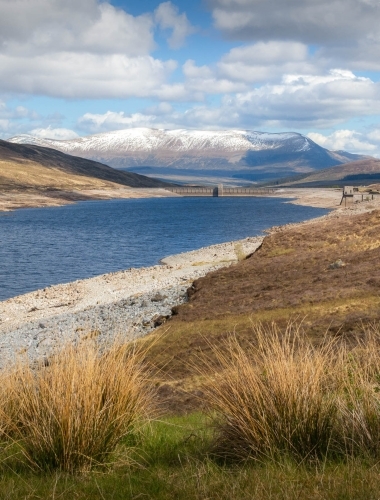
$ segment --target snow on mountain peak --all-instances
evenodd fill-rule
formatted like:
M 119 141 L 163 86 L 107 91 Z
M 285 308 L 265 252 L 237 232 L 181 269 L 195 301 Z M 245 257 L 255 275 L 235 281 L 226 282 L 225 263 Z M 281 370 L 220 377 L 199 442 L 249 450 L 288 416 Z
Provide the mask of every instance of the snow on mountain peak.
M 121 152 L 143 151 L 150 152 L 165 149 L 184 153 L 198 150 L 209 151 L 226 151 L 243 153 L 249 150 L 273 149 L 287 141 L 296 141 L 305 138 L 299 134 L 293 133 L 284 133 L 272 134 L 263 132 L 236 130 L 211 131 L 205 130 L 188 130 L 182 129 L 170 130 L 143 128 L 131 128 L 92 135 L 85 137 L 68 140 L 57 140 L 37 138 L 26 134 L 14 137 L 8 140 L 11 142 L 37 145 L 55 148 L 65 152 L 73 151 L 77 153 L 95 150 L 104 152 L 117 149 Z M 302 147 L 306 148 L 307 144 L 302 141 Z

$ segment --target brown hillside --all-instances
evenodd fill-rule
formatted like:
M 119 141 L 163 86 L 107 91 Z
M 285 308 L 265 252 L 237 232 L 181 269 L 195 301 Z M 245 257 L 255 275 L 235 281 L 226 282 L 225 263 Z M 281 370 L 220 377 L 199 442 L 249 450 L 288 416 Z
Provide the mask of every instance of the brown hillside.
M 68 155 L 52 149 L 30 145 L 20 145 L 0 140 L 0 190 L 33 188 L 46 189 L 97 189 L 115 187 L 113 184 L 131 187 L 164 187 L 168 184 L 144 176 L 132 173 L 119 171 L 100 163 Z
M 371 158 L 355 161 L 321 170 L 317 172 L 299 177 L 294 181 L 290 178 L 285 181 L 280 183 L 285 186 L 310 185 L 314 184 L 319 185 L 329 183 L 331 184 L 337 181 L 343 181 L 348 176 L 355 176 L 361 184 L 371 184 L 371 176 L 377 174 L 377 180 L 380 179 L 380 159 Z M 347 179 L 346 184 L 352 184 L 352 179 Z
M 326 334 L 345 336 L 349 339 L 362 334 L 363 325 L 380 318 L 380 210 L 361 215 L 333 217 L 281 230 L 267 237 L 262 246 L 253 256 L 234 266 L 214 272 L 195 282 L 190 292 L 189 303 L 177 308 L 177 313 L 161 330 L 165 337 L 157 339 L 157 333 L 150 337 L 157 340 L 150 353 L 152 361 L 161 371 L 162 394 L 171 398 L 173 412 L 186 407 L 186 402 L 193 404 L 197 400 L 190 395 L 196 394 L 202 385 L 195 368 L 199 363 L 199 356 L 208 355 L 212 367 L 212 354 L 210 343 L 216 345 L 234 331 L 244 345 L 252 337 L 252 322 L 268 323 L 275 321 L 284 326 L 290 319 L 302 320 L 306 332 L 317 341 Z M 191 393 L 182 393 L 183 388 Z

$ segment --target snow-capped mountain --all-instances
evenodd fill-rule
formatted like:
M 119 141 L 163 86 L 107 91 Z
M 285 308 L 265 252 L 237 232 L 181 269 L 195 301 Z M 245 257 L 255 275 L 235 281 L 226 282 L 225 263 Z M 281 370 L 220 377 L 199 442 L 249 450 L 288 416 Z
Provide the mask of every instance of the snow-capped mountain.
M 131 171 L 169 180 L 193 180 L 203 178 L 230 178 L 250 180 L 307 172 L 343 163 L 352 160 L 352 154 L 346 160 L 342 151 L 337 155 L 319 146 L 310 139 L 300 134 L 291 132 L 273 134 L 262 132 L 237 130 L 217 131 L 180 130 L 169 130 L 142 128 L 137 128 L 110 132 L 69 140 L 40 139 L 29 135 L 22 135 L 10 138 L 10 142 L 22 144 L 31 144 L 56 149 L 65 153 L 98 161 L 113 167 L 127 169 Z

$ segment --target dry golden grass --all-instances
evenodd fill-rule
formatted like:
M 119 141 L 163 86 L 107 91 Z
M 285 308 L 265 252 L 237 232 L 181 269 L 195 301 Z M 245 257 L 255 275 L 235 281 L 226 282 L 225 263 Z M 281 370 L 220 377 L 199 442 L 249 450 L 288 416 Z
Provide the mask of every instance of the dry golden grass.
M 2 190 L 22 188 L 36 188 L 41 190 L 45 189 L 63 189 L 67 190 L 74 189 L 107 189 L 120 187 L 118 184 L 104 180 L 95 178 L 90 176 L 78 175 L 72 172 L 66 172 L 54 167 L 48 168 L 33 161 L 16 162 L 0 160 L 0 187 Z
M 141 361 L 143 353 L 132 350 L 130 346 L 116 343 L 106 351 L 101 352 L 94 342 L 90 341 L 75 347 L 70 345 L 50 360 L 49 366 L 32 367 L 28 362 L 21 363 L 16 368 L 3 391 L 6 397 L 0 421 L 4 422 L 3 427 L 19 444 L 24 455 L 32 466 L 48 470 L 58 469 L 69 472 L 86 470 L 98 464 L 110 461 L 112 453 L 121 439 L 136 432 L 139 424 L 152 407 L 152 392 L 147 386 Z
M 333 343 L 326 343 L 322 348 L 315 348 L 302 336 L 300 328 L 290 324 L 285 332 L 281 332 L 274 326 L 268 330 L 259 326 L 255 328 L 254 335 L 255 341 L 248 350 L 241 347 L 234 336 L 221 348 L 215 352 L 221 376 L 212 380 L 205 389 L 212 411 L 217 413 L 216 424 L 218 431 L 215 451 L 229 457 L 244 459 L 250 456 L 256 459 L 263 460 L 268 458 L 277 459 L 282 455 L 290 455 L 301 461 L 311 458 L 324 456 L 330 447 L 336 413 L 335 401 L 332 395 L 330 373 L 334 366 Z
M 339 373 L 342 395 L 339 400 L 339 432 L 344 434 L 347 453 L 351 455 L 368 455 L 376 458 L 380 457 L 380 331 L 377 325 L 366 329 L 364 337 L 355 348 L 347 353 Z
M 330 457 L 373 457 L 380 458 L 380 330 L 377 325 L 366 331 L 364 337 L 353 346 L 340 341 L 325 341 L 316 346 L 309 342 L 300 327 L 290 324 L 285 332 L 281 332 L 274 324 L 271 328 L 256 327 L 250 348 L 242 348 L 234 336 L 223 345 L 214 349 L 218 376 L 210 377 L 204 388 L 216 429 L 215 452 L 227 458 L 244 460 L 250 458 L 262 461 L 271 460 L 276 461 L 289 456 L 299 462 Z

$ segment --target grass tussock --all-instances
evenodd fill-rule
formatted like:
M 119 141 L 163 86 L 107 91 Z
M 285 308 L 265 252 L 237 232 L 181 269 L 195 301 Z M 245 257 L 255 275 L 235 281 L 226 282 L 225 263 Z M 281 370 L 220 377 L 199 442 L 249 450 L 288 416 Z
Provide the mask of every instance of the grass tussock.
M 49 366 L 32 367 L 29 363 L 21 363 L 14 372 L 6 391 L 9 411 L 2 418 L 9 433 L 17 441 L 29 463 L 38 468 L 51 470 L 56 469 L 68 472 L 89 470 L 94 465 L 111 461 L 111 455 L 122 438 L 132 435 L 151 407 L 152 393 L 146 386 L 144 372 L 141 363 L 142 353 L 135 351 L 129 346 L 116 343 L 106 351 L 101 352 L 94 342 L 89 342 L 76 346 L 68 346 L 50 360 Z M 11 422 L 7 415 L 13 416 Z
M 378 326 L 372 326 L 366 330 L 363 339 L 356 348 L 346 353 L 345 361 L 340 372 L 336 375 L 340 377 L 341 394 L 338 399 L 339 411 L 339 433 L 344 436 L 347 455 L 363 456 L 367 455 L 376 459 L 380 458 L 380 330 Z
M 301 460 L 311 457 L 319 457 L 325 455 L 331 443 L 332 432 L 336 416 L 336 404 L 331 394 L 332 344 L 327 344 L 321 349 L 316 349 L 300 335 L 300 330 L 289 327 L 284 334 L 275 328 L 266 331 L 259 327 L 255 329 L 256 341 L 247 352 L 239 344 L 235 337 L 229 340 L 225 349 L 218 349 L 216 356 L 221 369 L 223 384 L 218 377 L 205 389 L 212 409 L 216 411 L 218 434 L 216 445 L 217 451 L 231 457 L 244 459 L 248 456 L 263 460 L 269 458 L 277 460 L 280 455 L 289 454 Z
M 379 328 L 375 327 L 353 346 L 348 346 L 342 341 L 326 341 L 317 346 L 309 342 L 299 326 L 289 325 L 285 332 L 280 332 L 274 325 L 270 328 L 255 327 L 254 340 L 249 349 L 243 349 L 234 336 L 215 352 L 220 375 L 211 379 L 205 390 L 216 430 L 214 451 L 224 457 L 243 460 L 250 458 L 261 461 L 271 460 L 277 461 L 286 456 L 301 462 L 318 459 L 335 458 L 371 457 L 380 458 L 380 337 Z

